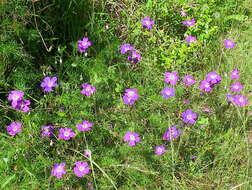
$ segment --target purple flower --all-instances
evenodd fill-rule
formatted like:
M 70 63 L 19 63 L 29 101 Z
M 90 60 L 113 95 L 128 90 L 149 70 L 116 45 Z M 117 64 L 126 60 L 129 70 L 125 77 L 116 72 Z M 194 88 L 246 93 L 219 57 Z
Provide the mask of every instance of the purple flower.
M 83 90 L 82 88 L 81 93 L 82 94 L 86 96 L 91 96 L 96 90 L 96 88 L 90 84 L 85 83 L 83 84 L 82 85 Z
M 210 82 L 209 82 L 206 80 L 202 80 L 200 83 L 200 84 L 199 88 L 203 91 L 208 92 L 212 90 Z
M 240 82 L 237 81 L 235 82 L 234 83 L 230 85 L 230 90 L 234 92 L 240 92 L 242 88 L 244 88 L 243 84 L 242 86 Z
M 181 114 L 183 122 L 185 123 L 189 123 L 194 124 L 195 123 L 197 118 L 198 118 L 197 114 L 192 111 L 191 109 L 187 109 L 186 111 Z
M 189 75 L 186 75 L 183 80 L 183 83 L 187 86 L 191 86 L 195 84 L 196 82 L 196 80 L 194 80 L 193 76 Z
M 89 158 L 90 158 L 92 154 L 91 150 L 87 149 L 84 150 L 84 155 Z
M 176 85 L 178 80 L 179 80 L 179 75 L 178 77 L 177 72 L 166 72 L 165 75 L 165 80 L 164 78 L 165 83 L 169 83 L 168 84 L 170 83 L 172 85 Z
M 188 27 L 191 27 L 195 25 L 196 23 L 194 18 L 190 20 L 186 20 L 182 22 L 182 24 Z
M 23 99 L 18 101 L 16 106 L 14 107 L 13 108 L 17 110 L 23 111 L 24 112 L 28 112 L 30 108 L 28 107 L 30 104 L 30 100 L 27 100 Z
M 85 176 L 85 175 L 90 173 L 90 168 L 88 167 L 88 163 L 86 162 L 77 161 L 76 163 L 75 161 L 75 168 L 74 166 L 73 171 L 77 177 L 81 177 L 80 178 Z
M 128 52 L 133 50 L 133 47 L 129 44 L 123 44 L 120 48 L 120 53 L 122 54 L 126 54 Z
M 228 100 L 229 104 L 230 102 L 234 103 L 234 95 L 230 94 L 226 94 L 226 96 Z
M 190 44 L 196 41 L 196 37 L 189 35 L 185 38 L 185 41 L 189 44 Z
M 47 126 L 42 126 L 41 129 L 41 135 L 44 136 L 50 137 L 53 136 L 53 132 L 55 128 L 53 126 L 49 125 Z
M 238 106 L 241 107 L 243 107 L 248 104 L 248 101 L 245 96 L 241 95 L 234 95 L 233 97 L 233 101 L 232 102 Z
M 141 59 L 141 55 L 139 54 L 134 50 L 132 51 L 130 56 L 128 56 L 128 60 L 134 63 L 136 63 L 140 62 Z
M 231 40 L 224 40 L 224 44 L 225 48 L 234 48 L 236 44 L 236 43 Z
M 123 100 L 124 104 L 128 104 L 131 105 L 135 104 L 135 101 L 139 98 L 138 89 L 127 89 L 126 88 L 125 93 L 123 97 Z
M 233 79 L 239 79 L 240 78 L 239 74 L 239 70 L 238 69 L 234 69 L 231 73 L 230 71 L 230 78 Z
M 186 12 L 182 11 L 181 10 L 180 15 L 183 17 L 189 16 L 188 15 Z
M 197 157 L 198 156 L 192 155 L 191 158 L 193 160 L 195 160 Z
M 18 90 L 14 90 L 10 92 L 8 96 L 8 99 L 12 104 L 11 103 L 12 107 L 16 107 L 17 106 L 17 102 L 23 99 L 24 93 L 23 91 Z
M 22 128 L 22 123 L 17 122 L 13 122 L 8 126 L 7 127 L 7 132 L 10 136 L 14 136 L 18 133 L 22 132 L 21 126 Z
M 53 88 L 57 86 L 57 82 L 55 81 L 57 81 L 57 77 L 45 77 L 42 82 L 40 86 L 42 87 L 44 92 L 50 92 L 54 89 Z
M 140 137 L 139 137 L 138 133 L 128 131 L 124 136 L 124 142 L 128 142 L 128 146 L 135 146 L 136 144 L 137 143 L 141 141 Z
M 73 128 L 60 128 L 59 131 L 58 138 L 65 140 L 69 140 L 74 137 L 76 136 L 74 135 L 76 135 L 72 129 Z
M 156 146 L 155 149 L 155 154 L 157 155 L 161 155 L 165 153 L 166 152 L 168 151 L 166 150 L 164 145 L 159 145 L 161 146 Z
M 177 137 L 181 134 L 181 130 L 177 129 L 177 127 L 175 126 L 173 126 L 169 128 L 165 131 L 163 138 L 163 140 L 171 141 L 177 138 L 179 138 Z
M 62 178 L 64 174 L 65 175 L 67 173 L 64 168 L 66 165 L 65 163 L 61 163 L 57 164 L 54 164 L 53 169 L 51 171 L 51 175 L 56 177 L 57 178 Z
M 187 105 L 191 104 L 190 103 L 189 100 L 183 100 L 183 103 Z
M 79 132 L 80 131 L 87 131 L 91 130 L 91 127 L 93 127 L 93 124 L 86 120 L 83 121 L 83 122 L 76 125 L 76 126 Z
M 210 83 L 212 85 L 218 84 L 222 79 L 220 75 L 219 76 L 217 72 L 210 72 L 208 73 L 207 73 L 206 77 L 206 81 Z
M 81 40 L 78 40 L 78 48 L 80 52 L 86 52 L 86 51 L 89 47 L 89 46 L 93 45 L 92 44 L 87 37 L 85 37 Z
M 152 29 L 152 25 L 154 24 L 154 21 L 149 19 L 151 18 L 150 17 L 146 17 L 141 20 L 141 21 L 143 28 Z
M 164 96 L 163 97 L 167 99 L 168 98 L 173 97 L 171 96 L 175 96 L 175 89 L 173 88 L 165 87 L 164 90 L 163 90 L 159 93 Z

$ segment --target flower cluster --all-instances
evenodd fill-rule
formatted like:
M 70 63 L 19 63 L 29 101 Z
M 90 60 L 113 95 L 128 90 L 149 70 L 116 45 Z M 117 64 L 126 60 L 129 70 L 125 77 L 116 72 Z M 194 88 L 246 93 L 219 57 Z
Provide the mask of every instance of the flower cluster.
M 130 54 L 128 57 L 128 61 L 133 62 L 131 63 L 136 63 L 140 62 L 141 58 L 141 56 L 134 48 L 134 47 L 127 43 L 122 45 L 121 45 L 120 49 L 120 53 L 123 54 L 131 53 Z
M 201 81 L 200 84 L 199 88 L 204 92 L 210 92 L 213 88 L 215 86 L 220 83 L 222 79 L 220 75 L 216 72 L 209 72 L 208 74 L 207 72 L 206 78 Z
M 81 85 L 83 89 L 81 90 L 81 94 L 85 95 L 86 96 L 91 96 L 93 93 L 94 95 L 94 93 L 96 90 L 96 88 L 90 84 L 85 83 Z
M 229 102 L 231 102 L 236 105 L 240 107 L 243 107 L 248 104 L 248 100 L 244 95 L 238 94 L 228 94 L 226 95 L 227 97 Z M 231 91 L 236 93 L 240 93 L 241 91 L 244 87 L 239 81 L 236 81 L 230 85 L 230 89 Z M 239 79 L 240 78 L 239 71 L 238 69 L 234 69 L 231 73 L 230 71 L 230 78 L 233 80 Z
M 87 50 L 92 44 L 87 37 L 85 37 L 81 40 L 78 40 L 78 48 L 80 52 L 86 52 Z
M 19 110 L 24 112 L 28 112 L 29 110 L 30 100 L 27 100 L 23 98 L 24 94 L 24 92 L 19 90 L 14 90 L 10 92 L 8 96 L 8 101 L 11 102 L 11 105 L 14 109 Z
M 77 177 L 81 178 L 85 176 L 85 175 L 90 173 L 90 169 L 88 163 L 86 162 L 77 161 L 76 163 L 75 161 L 75 167 L 73 168 L 73 172 Z M 56 177 L 57 178 L 61 178 L 66 174 L 67 174 L 66 170 L 65 169 L 66 163 L 58 163 L 60 164 L 55 163 L 51 171 L 51 175 Z

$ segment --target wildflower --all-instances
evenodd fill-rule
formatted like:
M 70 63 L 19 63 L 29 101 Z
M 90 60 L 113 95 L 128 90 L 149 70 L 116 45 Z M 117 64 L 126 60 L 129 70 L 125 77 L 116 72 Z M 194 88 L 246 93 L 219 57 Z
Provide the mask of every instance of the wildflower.
M 196 37 L 189 35 L 185 38 L 185 41 L 189 44 L 190 44 L 196 41 Z
M 81 40 L 78 40 L 78 48 L 80 52 L 86 52 L 86 51 L 92 44 L 87 37 L 85 37 Z
M 128 142 L 128 146 L 135 146 L 136 144 L 137 143 L 141 141 L 140 137 L 139 137 L 138 133 L 128 131 L 128 133 L 127 131 L 124 137 L 124 142 Z
M 84 155 L 89 158 L 90 158 L 92 153 L 91 150 L 87 149 L 84 150 Z
M 188 27 L 191 27 L 195 25 L 196 23 L 194 18 L 190 20 L 186 20 L 182 22 L 182 24 Z
M 231 73 L 230 71 L 230 78 L 233 79 L 239 79 L 240 78 L 239 74 L 239 70 L 238 69 L 234 69 Z
M 163 138 L 163 140 L 171 141 L 177 138 L 178 138 L 181 133 L 181 130 L 177 129 L 177 127 L 175 126 L 173 126 L 169 128 L 165 131 Z
M 76 136 L 74 135 L 76 135 L 72 129 L 73 128 L 60 128 L 59 131 L 58 138 L 65 140 L 69 140 L 74 137 Z
M 127 89 L 126 88 L 125 93 L 123 97 L 123 100 L 124 104 L 128 104 L 131 105 L 135 104 L 135 101 L 139 98 L 138 89 Z
M 200 83 L 200 84 L 199 88 L 203 91 L 208 92 L 212 90 L 210 82 L 209 82 L 206 80 L 202 80 Z
M 76 126 L 79 131 L 87 131 L 91 130 L 91 127 L 93 127 L 93 124 L 86 120 L 83 121 L 83 122 L 76 125 Z
M 146 17 L 141 20 L 141 21 L 143 28 L 152 29 L 153 26 L 151 26 L 155 23 L 154 22 L 153 20 L 150 20 L 150 17 Z
M 197 156 L 193 155 L 191 157 L 192 161 L 193 160 L 197 159 Z
M 22 132 L 21 126 L 22 128 L 22 123 L 16 122 L 12 122 L 8 127 L 7 125 L 7 129 L 6 127 L 8 133 L 10 136 L 14 136 L 18 133 Z
M 184 123 L 189 123 L 194 124 L 196 121 L 197 117 L 198 117 L 196 113 L 195 113 L 190 109 L 188 109 L 184 112 L 183 112 L 181 116 L 182 116 L 182 119 Z
M 60 163 L 58 164 L 54 164 L 53 169 L 51 171 L 51 175 L 56 177 L 57 178 L 62 178 L 64 174 L 65 175 L 67 172 L 66 173 L 65 169 L 64 167 L 67 165 L 64 163 Z
M 157 155 L 161 155 L 165 153 L 166 152 L 168 151 L 166 150 L 164 145 L 159 145 L 161 146 L 156 146 L 155 149 L 155 154 Z
M 16 107 L 18 102 L 19 101 L 23 99 L 24 93 L 23 91 L 18 90 L 14 90 L 10 92 L 8 96 L 8 101 L 10 101 L 12 106 L 12 107 Z
M 217 72 L 210 72 L 208 73 L 207 73 L 206 77 L 206 81 L 210 83 L 211 85 L 215 85 L 219 83 L 222 79 L 220 75 L 219 76 Z
M 18 101 L 16 106 L 14 107 L 13 108 L 17 110 L 24 111 L 22 112 L 27 112 L 31 109 L 28 107 L 30 104 L 30 100 L 27 100 L 23 99 Z
M 164 78 L 165 83 L 169 83 L 168 84 L 170 83 L 172 85 L 176 85 L 178 80 L 179 80 L 179 75 L 178 77 L 177 72 L 166 72 L 165 75 L 165 80 Z
M 232 102 L 233 104 L 234 102 L 234 95 L 230 94 L 226 94 L 227 100 L 228 98 L 228 103 Z
M 224 44 L 225 48 L 234 48 L 236 44 L 236 43 L 231 40 L 224 40 Z
M 141 58 L 141 55 L 139 54 L 134 50 L 135 51 L 132 51 L 130 56 L 128 56 L 128 60 L 134 63 L 136 63 L 140 62 Z
M 168 98 L 173 97 L 171 96 L 175 96 L 175 89 L 173 88 L 165 87 L 164 90 L 163 90 L 159 93 L 164 96 L 163 97 L 167 99 Z
M 230 90 L 234 92 L 240 92 L 242 88 L 244 88 L 243 84 L 242 86 L 240 82 L 237 81 L 235 82 L 234 83 L 230 85 Z
M 90 173 L 90 168 L 88 167 L 88 163 L 86 162 L 77 161 L 76 163 L 75 161 L 75 168 L 74 166 L 73 171 L 77 177 L 81 177 L 80 178 L 85 176 L 86 174 Z
M 49 125 L 47 126 L 42 126 L 41 129 L 41 135 L 44 136 L 50 137 L 53 136 L 53 132 L 55 128 L 53 126 Z
M 183 80 L 183 83 L 187 86 L 191 86 L 195 84 L 196 82 L 196 80 L 194 80 L 193 76 L 189 75 L 186 75 Z
M 133 47 L 129 44 L 123 44 L 120 48 L 120 53 L 122 54 L 126 54 L 128 52 L 133 50 Z
M 82 85 L 83 90 L 82 88 L 81 93 L 82 94 L 86 96 L 91 96 L 96 90 L 96 88 L 90 84 L 85 83 L 83 84 Z
M 53 88 L 57 86 L 57 82 L 55 81 L 57 81 L 57 77 L 45 77 L 42 82 L 40 86 L 42 87 L 44 92 L 49 92 L 53 91 Z
M 234 95 L 233 97 L 233 101 L 232 102 L 238 106 L 241 107 L 243 107 L 248 104 L 248 101 L 245 96 L 241 95 Z

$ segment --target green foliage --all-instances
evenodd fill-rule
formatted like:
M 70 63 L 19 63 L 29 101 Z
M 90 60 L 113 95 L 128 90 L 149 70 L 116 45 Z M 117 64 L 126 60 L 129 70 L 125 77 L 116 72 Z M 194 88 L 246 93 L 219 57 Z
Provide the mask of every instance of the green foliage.
M 252 8 L 248 1 L 226 0 L 199 0 L 195 1 L 185 0 L 148 0 L 144 1 L 130 0 L 106 0 L 101 1 L 89 0 L 49 0 L 27 1 L 17 0 L 2 2 L 0 9 L 1 16 L 0 51 L 0 157 L 0 189 L 85 189 L 92 185 L 96 189 L 118 189 L 122 190 L 141 189 L 230 189 L 235 186 L 251 190 L 250 153 L 251 140 L 249 136 L 251 121 L 251 104 L 241 109 L 227 103 L 225 96 L 232 81 L 228 77 L 228 73 L 237 66 L 241 71 L 241 82 L 245 87 L 243 93 L 251 99 L 251 78 L 252 68 L 250 63 L 252 58 L 251 17 Z M 197 85 L 187 88 L 180 84 L 176 86 L 176 96 L 169 99 L 163 99 L 159 93 L 163 88 L 163 76 L 165 71 L 178 71 L 181 77 L 185 74 L 193 74 L 199 82 L 206 73 L 215 70 L 223 76 L 222 83 L 209 94 L 202 96 Z M 57 138 L 42 138 L 40 134 L 41 126 L 52 124 L 57 130 L 63 127 L 73 128 L 78 135 L 70 141 L 64 141 Z M 8 93 L 13 89 L 25 91 L 25 98 L 30 99 L 32 103 L 30 113 L 25 113 L 13 110 L 7 100 Z M 143 59 L 137 64 L 129 64 L 126 57 L 119 54 L 119 46 L 124 43 L 131 43 L 140 53 Z M 93 171 L 82 179 L 75 177 L 72 170 L 75 161 L 88 161 Z M 124 105 L 121 99 L 126 88 L 138 88 L 141 97 L 134 106 Z M 57 76 L 59 84 L 52 93 L 43 94 L 39 84 L 45 76 Z M 192 109 L 199 114 L 199 118 L 194 126 L 185 126 L 181 120 L 181 113 L 187 109 Z M 183 131 L 181 137 L 171 142 L 161 140 L 165 130 L 175 124 Z M 66 162 L 68 174 L 61 180 L 49 175 L 53 164 Z M 129 147 L 122 139 L 126 131 L 133 131 L 139 133 L 142 140 L 136 147 Z M 13 137 L 7 135 L 5 127 L 15 120 L 23 123 L 23 132 Z M 89 83 L 95 86 L 97 91 L 92 97 L 86 97 L 79 93 L 81 83 Z M 86 53 L 78 53 L 77 42 L 85 36 L 89 38 L 93 44 Z M 88 120 L 95 124 L 90 132 L 77 132 L 75 125 L 83 120 Z M 148 15 L 155 20 L 154 28 L 150 31 L 142 28 L 140 20 Z M 223 50 L 223 39 L 234 38 L 238 44 L 237 48 L 230 50 Z M 154 147 L 162 144 L 166 145 L 168 152 L 161 156 L 153 155 Z M 180 22 L 194 17 L 197 22 L 195 27 L 186 28 Z M 197 42 L 189 45 L 184 42 L 185 35 L 197 36 Z M 92 159 L 84 158 L 83 151 L 88 148 L 92 151 Z M 189 17 L 182 17 L 179 12 L 183 10 L 188 13 Z M 190 105 L 184 104 L 182 100 L 190 100 Z M 207 112 L 202 108 L 210 108 L 211 112 Z

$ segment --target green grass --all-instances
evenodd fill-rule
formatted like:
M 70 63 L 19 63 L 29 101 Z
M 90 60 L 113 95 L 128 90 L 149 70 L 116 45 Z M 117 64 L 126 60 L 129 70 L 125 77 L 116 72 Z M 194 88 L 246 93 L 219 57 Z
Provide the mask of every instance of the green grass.
M 68 1 L 51 0 L 32 2 L 18 0 L 12 3 L 1 3 L 0 65 L 0 189 L 12 190 L 17 189 L 26 190 L 30 189 L 75 190 L 88 189 L 90 181 L 95 189 L 107 190 L 111 189 L 126 190 L 157 190 L 170 189 L 187 190 L 235 189 L 248 190 L 252 189 L 251 152 L 251 126 L 252 122 L 251 105 L 252 47 L 251 6 L 249 0 L 211 0 L 199 1 L 179 0 L 175 1 L 161 0 L 120 0 L 86 1 L 82 0 Z M 201 96 L 197 85 L 188 89 L 180 83 L 176 87 L 176 97 L 164 100 L 159 93 L 166 86 L 163 81 L 164 73 L 169 71 L 178 71 L 180 76 L 191 73 L 200 82 L 209 71 L 217 71 L 222 77 L 221 83 L 211 93 Z M 93 130 L 84 133 L 78 132 L 76 137 L 68 142 L 55 138 L 41 138 L 40 126 L 51 124 L 57 128 L 70 127 L 76 131 L 75 125 L 82 120 L 88 120 L 94 123 Z M 228 77 L 233 68 L 239 68 L 241 75 L 240 81 L 245 87 L 242 92 L 249 100 L 249 104 L 243 108 L 227 104 L 226 95 L 232 82 Z M 30 99 L 32 103 L 30 113 L 25 113 L 13 110 L 7 100 L 8 92 L 15 89 L 25 91 L 25 98 Z M 133 44 L 142 56 L 141 62 L 135 65 L 130 64 L 124 56 L 119 54 L 119 46 L 125 42 Z M 39 85 L 45 76 L 58 76 L 60 85 L 51 93 L 44 95 Z M 134 106 L 126 106 L 121 99 L 126 88 L 139 88 L 140 98 Z M 79 180 L 72 171 L 75 161 L 88 161 L 92 172 Z M 181 113 L 189 108 L 200 115 L 195 125 L 182 128 Z M 174 141 L 166 142 L 161 139 L 165 130 L 175 124 L 183 130 L 182 135 Z M 50 174 L 53 163 L 66 162 L 68 174 L 61 179 L 57 179 Z M 133 148 L 122 141 L 126 131 L 136 131 L 143 141 Z M 76 47 L 77 41 L 85 36 L 89 37 L 93 44 L 89 49 L 87 56 L 78 52 Z M 15 120 L 23 123 L 23 132 L 13 137 L 7 135 L 5 127 Z M 180 10 L 184 10 L 197 20 L 197 26 L 187 29 L 180 24 L 184 18 L 179 15 Z M 81 83 L 90 83 L 96 87 L 97 91 L 94 96 L 85 97 L 79 93 Z M 140 19 L 148 15 L 155 20 L 155 27 L 150 31 L 141 29 Z M 153 152 L 155 145 L 166 144 L 168 152 L 161 156 L 155 156 Z M 189 46 L 183 42 L 185 34 L 197 36 L 198 42 Z M 237 44 L 235 49 L 224 49 L 223 39 L 234 39 Z M 92 152 L 91 160 L 84 156 L 83 152 L 88 147 Z M 208 107 L 214 111 L 206 114 L 201 107 Z M 190 100 L 190 105 L 182 104 L 185 99 Z M 190 159 L 193 155 L 198 157 L 194 160 Z

